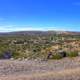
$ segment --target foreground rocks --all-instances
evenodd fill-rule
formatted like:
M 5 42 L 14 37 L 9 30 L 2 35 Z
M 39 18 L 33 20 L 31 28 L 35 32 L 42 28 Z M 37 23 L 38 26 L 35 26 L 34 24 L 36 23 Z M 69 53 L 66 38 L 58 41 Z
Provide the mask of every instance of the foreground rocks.
M 0 80 L 80 80 L 80 57 L 75 57 L 77 58 L 66 58 L 59 60 L 42 61 L 38 61 L 28 60 L 27 61 L 25 60 L 21 61 L 15 60 L 0 60 Z

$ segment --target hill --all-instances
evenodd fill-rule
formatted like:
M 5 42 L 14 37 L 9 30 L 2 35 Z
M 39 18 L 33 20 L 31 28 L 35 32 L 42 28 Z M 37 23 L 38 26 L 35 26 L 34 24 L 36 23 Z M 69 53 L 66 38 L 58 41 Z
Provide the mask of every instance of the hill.
M 57 34 L 70 35 L 80 35 L 80 32 L 76 32 L 64 31 L 18 31 L 14 32 L 8 32 L 0 33 L 0 36 L 9 35 L 50 35 Z

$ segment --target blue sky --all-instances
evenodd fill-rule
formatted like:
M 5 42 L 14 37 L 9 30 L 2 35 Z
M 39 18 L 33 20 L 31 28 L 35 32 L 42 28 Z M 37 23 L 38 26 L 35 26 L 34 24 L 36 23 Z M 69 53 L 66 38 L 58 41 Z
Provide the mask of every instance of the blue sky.
M 56 30 L 73 31 L 80 31 L 80 0 L 0 0 L 0 32 L 18 31 L 27 30 L 44 30 L 42 31 L 49 30 Z

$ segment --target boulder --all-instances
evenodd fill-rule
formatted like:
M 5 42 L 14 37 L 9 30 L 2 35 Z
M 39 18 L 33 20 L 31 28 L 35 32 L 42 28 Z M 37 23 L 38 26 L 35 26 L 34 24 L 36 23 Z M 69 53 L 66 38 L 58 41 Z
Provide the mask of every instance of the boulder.
M 64 51 L 60 51 L 57 53 L 61 55 L 61 57 L 66 57 L 67 55 L 68 54 Z

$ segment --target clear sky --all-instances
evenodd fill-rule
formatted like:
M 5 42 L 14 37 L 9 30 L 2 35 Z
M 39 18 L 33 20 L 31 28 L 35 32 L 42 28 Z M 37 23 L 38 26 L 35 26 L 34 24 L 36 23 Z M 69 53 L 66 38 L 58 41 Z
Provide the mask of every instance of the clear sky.
M 48 30 L 61 30 L 76 31 L 80 31 L 80 0 L 0 0 L 0 32 L 14 31 L 29 30 L 45 30 L 43 31 Z

